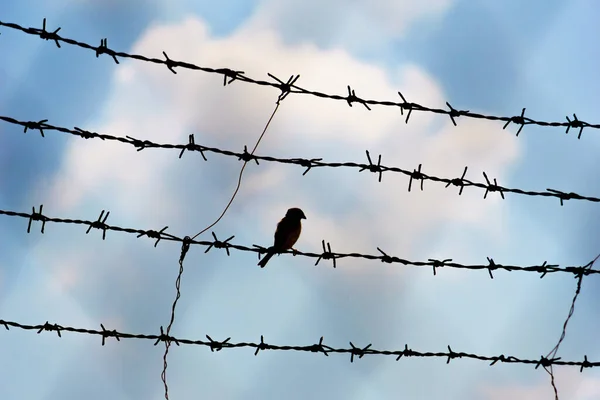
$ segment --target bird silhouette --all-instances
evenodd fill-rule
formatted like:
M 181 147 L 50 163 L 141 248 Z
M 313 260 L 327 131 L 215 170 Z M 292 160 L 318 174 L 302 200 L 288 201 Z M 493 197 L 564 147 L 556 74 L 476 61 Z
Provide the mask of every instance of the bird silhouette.
M 274 236 L 274 245 L 269 248 L 265 257 L 256 264 L 263 268 L 272 257 L 273 255 L 289 249 L 295 244 L 299 237 L 301 232 L 301 219 L 306 219 L 306 217 L 301 209 L 297 208 L 290 208 L 278 224 Z

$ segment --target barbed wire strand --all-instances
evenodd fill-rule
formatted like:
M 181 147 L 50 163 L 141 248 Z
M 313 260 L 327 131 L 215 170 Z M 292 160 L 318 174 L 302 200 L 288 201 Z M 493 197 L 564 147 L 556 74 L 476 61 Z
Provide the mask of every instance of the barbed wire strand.
M 434 276 L 439 268 L 449 268 L 487 271 L 491 279 L 495 278 L 493 272 L 499 270 L 510 271 L 534 272 L 540 274 L 540 279 L 550 273 L 569 273 L 575 276 L 584 275 L 600 275 L 600 270 L 592 269 L 587 265 L 561 267 L 556 264 L 548 264 L 546 260 L 542 264 L 528 266 L 508 265 L 497 263 L 492 257 L 487 257 L 487 264 L 473 264 L 467 265 L 458 263 L 449 258 L 441 260 L 435 259 L 429 259 L 425 261 L 413 261 L 390 255 L 377 246 L 379 255 L 352 253 L 341 253 L 333 252 L 330 243 L 322 240 L 323 253 L 317 253 L 287 250 L 281 253 L 312 258 L 316 258 L 315 266 L 323 260 L 331 260 L 334 268 L 337 268 L 337 261 L 346 258 L 358 258 L 391 264 L 392 263 L 408 266 L 431 268 Z M 0 209 L 0 215 L 28 219 L 27 233 L 30 233 L 33 221 L 41 222 L 41 233 L 44 233 L 46 222 L 81 225 L 87 226 L 86 235 L 93 229 L 101 230 L 103 240 L 105 240 L 107 231 L 112 231 L 136 234 L 138 239 L 146 236 L 154 241 L 155 248 L 161 240 L 185 243 L 206 247 L 205 254 L 213 248 L 224 250 L 230 257 L 230 249 L 248 252 L 254 252 L 258 255 L 267 253 L 267 248 L 257 245 L 251 247 L 230 243 L 235 236 L 231 236 L 225 240 L 219 240 L 216 234 L 212 231 L 213 241 L 182 238 L 167 232 L 168 226 L 158 230 L 121 227 L 107 224 L 106 221 L 109 214 L 102 210 L 99 217 L 96 221 L 51 217 L 42 213 L 43 204 L 37 212 L 33 206 L 31 213 L 19 212 Z
M 185 144 L 161 144 L 128 136 L 124 138 L 107 134 L 101 134 L 76 127 L 72 129 L 48 124 L 46 119 L 39 121 L 22 121 L 6 116 L 0 116 L 0 121 L 24 127 L 24 132 L 31 130 L 38 130 L 43 138 L 45 131 L 54 131 L 73 135 L 84 139 L 97 138 L 132 145 L 139 151 L 149 148 L 176 149 L 180 151 L 179 159 L 186 150 L 199 152 L 205 161 L 208 161 L 204 153 L 209 152 L 236 158 L 246 163 L 253 160 L 258 164 L 259 160 L 300 166 L 305 167 L 304 176 L 313 168 L 324 167 L 336 168 L 341 167 L 359 169 L 359 172 L 368 171 L 378 175 L 379 182 L 381 182 L 383 172 L 401 173 L 409 178 L 408 192 L 412 190 L 413 181 L 420 181 L 420 189 L 423 190 L 423 181 L 430 181 L 445 184 L 445 188 L 452 186 L 459 187 L 459 195 L 461 195 L 465 187 L 473 187 L 484 190 L 484 200 L 489 193 L 498 192 L 503 200 L 505 193 L 513 193 L 519 195 L 558 198 L 562 207 L 565 201 L 573 199 L 599 203 L 600 198 L 548 188 L 544 191 L 533 191 L 507 187 L 499 185 L 496 179 L 491 180 L 483 170 L 484 182 L 476 182 L 465 178 L 468 168 L 464 168 L 461 177 L 449 178 L 439 177 L 422 172 L 422 163 L 416 169 L 410 170 L 397 167 L 389 167 L 381 164 L 381 154 L 377 164 L 372 163 L 370 152 L 366 150 L 368 164 L 352 162 L 325 162 L 320 158 L 309 159 L 297 158 L 289 159 L 254 155 L 255 148 L 252 153 L 248 152 L 245 145 L 243 153 L 195 144 L 194 134 L 189 135 L 189 142 Z
M 594 124 L 583 121 L 574 113 L 572 119 L 567 116 L 566 121 L 558 122 L 550 122 L 533 119 L 525 116 L 526 108 L 522 108 L 521 114 L 508 117 L 482 114 L 464 110 L 455 109 L 450 103 L 446 102 L 447 109 L 434 108 L 407 101 L 404 95 L 400 92 L 397 93 L 403 101 L 399 102 L 382 100 L 364 99 L 356 95 L 355 90 L 349 85 L 347 86 L 348 94 L 344 96 L 311 90 L 292 85 L 289 93 L 309 95 L 320 98 L 346 102 L 351 108 L 354 103 L 362 104 L 367 110 L 371 110 L 370 106 L 385 106 L 399 108 L 402 114 L 407 111 L 405 122 L 407 123 L 413 111 L 417 111 L 445 115 L 449 117 L 454 126 L 457 126 L 456 119 L 462 117 L 504 122 L 503 130 L 507 128 L 511 123 L 520 127 L 515 135 L 518 137 L 525 125 L 535 125 L 545 127 L 565 127 L 567 135 L 571 129 L 578 130 L 578 139 L 580 139 L 584 128 L 600 129 L 600 124 Z M 116 51 L 108 47 L 106 38 L 100 39 L 100 45 L 96 46 L 59 35 L 60 28 L 50 31 L 46 30 L 46 18 L 44 18 L 42 28 L 27 28 L 15 23 L 0 21 L 0 26 L 36 36 L 45 41 L 53 41 L 58 48 L 63 43 L 94 51 L 97 57 L 103 54 L 110 56 L 119 65 L 118 58 L 126 58 L 156 64 L 164 65 L 174 74 L 178 73 L 174 68 L 180 68 L 222 75 L 224 85 L 237 81 L 263 86 L 267 86 L 281 89 L 281 81 L 265 81 L 249 77 L 244 72 L 228 68 L 219 68 L 203 67 L 188 62 L 171 59 L 163 50 L 164 59 L 160 59 L 137 54 Z
M 39 334 L 43 332 L 56 332 L 58 337 L 62 338 L 61 332 L 66 332 L 99 336 L 102 338 L 102 347 L 108 338 L 114 338 L 118 341 L 125 339 L 155 340 L 154 345 L 164 341 L 174 342 L 179 345 L 196 345 L 210 348 L 211 352 L 237 348 L 253 348 L 255 357 L 261 351 L 291 351 L 317 353 L 321 353 L 327 356 L 334 354 L 350 354 L 350 362 L 368 355 L 395 356 L 397 361 L 404 357 L 439 358 L 445 358 L 448 365 L 453 359 L 462 358 L 490 362 L 490 366 L 499 363 L 532 365 L 536 367 L 543 366 L 558 365 L 579 367 L 581 372 L 585 368 L 593 368 L 600 367 L 600 362 L 591 362 L 585 355 L 583 361 L 567 361 L 560 359 L 552 359 L 542 356 L 538 359 L 529 359 L 512 356 L 507 356 L 503 354 L 494 356 L 480 355 L 475 353 L 459 352 L 452 350 L 451 346 L 447 346 L 447 351 L 437 352 L 412 350 L 406 343 L 403 350 L 381 350 L 373 348 L 371 343 L 363 347 L 355 346 L 353 342 L 349 342 L 350 347 L 344 348 L 337 348 L 325 344 L 322 336 L 317 343 L 310 345 L 278 345 L 266 343 L 263 334 L 259 343 L 249 342 L 231 342 L 231 336 L 222 341 L 213 340 L 209 335 L 205 335 L 207 340 L 194 340 L 174 337 L 166 334 L 163 330 L 158 334 L 135 334 L 106 329 L 104 325 L 100 324 L 101 330 L 70 327 L 47 322 L 37 325 L 29 325 L 0 319 L 0 326 L 4 326 L 6 330 L 14 328 L 30 331 L 35 331 Z
M 185 237 L 182 245 L 182 249 L 179 261 L 179 269 L 176 281 L 176 296 L 172 305 L 170 321 L 166 331 L 168 336 L 174 322 L 176 305 L 181 295 L 180 287 L 182 276 L 184 271 L 183 262 L 190 245 L 190 241 L 194 239 L 216 225 L 221 220 L 228 210 L 236 197 L 241 185 L 243 174 L 245 168 L 250 159 L 246 159 L 243 164 L 239 173 L 236 188 L 228 203 L 217 219 L 211 224 L 191 238 L 188 236 Z M 282 90 L 282 94 L 277 99 L 275 107 L 263 129 L 263 130 L 250 155 L 253 155 L 262 140 L 279 108 L 281 102 L 288 94 Z M 171 342 L 166 340 L 165 345 L 165 351 L 163 357 L 163 369 L 161 376 L 165 392 L 165 399 L 169 400 L 167 379 L 166 375 L 168 366 L 167 358 Z M 292 76 L 288 82 L 288 85 L 296 81 L 300 76 Z
M 567 326 L 574 313 L 576 301 L 580 293 L 584 274 L 582 273 L 575 276 L 577 280 L 576 290 L 566 319 L 563 325 L 561 334 L 557 343 L 545 358 L 549 359 L 553 359 L 557 360 L 561 357 L 556 357 L 558 350 L 566 335 Z M 551 383 L 555 396 L 555 400 L 559 400 L 558 390 L 555 381 L 554 373 L 552 364 L 543 366 L 544 370 L 550 375 Z M 584 267 L 587 270 L 591 269 L 596 261 L 600 256 L 600 254 Z

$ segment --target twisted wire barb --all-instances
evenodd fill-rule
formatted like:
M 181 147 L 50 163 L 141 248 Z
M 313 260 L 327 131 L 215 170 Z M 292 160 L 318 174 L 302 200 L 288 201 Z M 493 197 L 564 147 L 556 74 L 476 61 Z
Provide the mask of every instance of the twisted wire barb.
M 525 116 L 525 107 L 519 115 L 509 116 L 500 116 L 488 115 L 454 108 L 450 103 L 446 102 L 447 109 L 435 108 L 407 101 L 403 93 L 397 92 L 402 102 L 364 99 L 356 95 L 355 89 L 347 86 L 348 95 L 329 94 L 322 92 L 305 89 L 292 83 L 287 86 L 287 94 L 302 94 L 321 98 L 346 102 L 351 108 L 354 103 L 362 104 L 367 110 L 371 110 L 370 106 L 385 106 L 399 108 L 402 114 L 407 110 L 406 124 L 414 111 L 426 112 L 448 116 L 455 127 L 459 117 L 497 121 L 504 122 L 503 129 L 507 128 L 511 123 L 520 127 L 516 133 L 518 137 L 525 125 L 534 125 L 546 127 L 559 127 L 566 128 L 566 135 L 572 129 L 578 131 L 577 139 L 580 139 L 584 128 L 600 129 L 600 124 L 594 124 L 583 121 L 574 114 L 572 119 L 566 116 L 565 121 L 550 122 L 538 120 Z M 166 52 L 162 52 L 164 58 L 155 58 L 142 55 L 116 51 L 108 47 L 106 38 L 100 39 L 100 45 L 96 46 L 59 35 L 58 33 L 61 28 L 51 31 L 46 31 L 46 19 L 44 18 L 42 28 L 27 28 L 14 23 L 0 21 L 0 26 L 16 30 L 31 35 L 38 36 L 43 40 L 52 40 L 59 49 L 60 43 L 64 43 L 93 51 L 97 57 L 103 54 L 110 56 L 118 64 L 118 58 L 127 58 L 166 66 L 168 70 L 175 74 L 177 73 L 176 68 L 180 68 L 222 75 L 224 85 L 230 84 L 235 81 L 276 88 L 280 90 L 287 84 L 270 74 L 268 75 L 274 81 L 266 81 L 249 77 L 244 72 L 228 68 L 215 68 L 199 66 L 188 62 L 171 59 Z
M 138 334 L 119 332 L 115 330 L 107 330 L 101 323 L 101 330 L 70 327 L 47 322 L 36 325 L 29 325 L 0 319 L 0 326 L 4 326 L 7 330 L 14 328 L 31 331 L 35 331 L 39 334 L 43 332 L 56 332 L 59 338 L 62 338 L 61 332 L 67 332 L 100 336 L 104 347 L 107 338 L 124 339 L 132 339 L 155 340 L 154 345 L 164 342 L 174 342 L 180 345 L 196 345 L 210 348 L 212 352 L 232 348 L 251 348 L 255 349 L 254 355 L 258 355 L 259 351 L 291 351 L 321 353 L 328 357 L 331 353 L 350 354 L 350 362 L 368 355 L 394 356 L 398 362 L 402 357 L 439 358 L 446 359 L 446 364 L 457 358 L 469 359 L 490 362 L 490 366 L 500 363 L 533 365 L 537 367 L 553 365 L 576 366 L 581 369 L 600 367 L 600 362 L 591 362 L 584 356 L 584 361 L 567 361 L 559 359 L 549 359 L 543 356 L 538 359 L 529 359 L 503 355 L 489 356 L 472 353 L 454 351 L 451 347 L 447 345 L 447 351 L 436 352 L 426 351 L 420 351 L 412 349 L 406 344 L 403 350 L 381 350 L 373 348 L 371 344 L 361 347 L 355 346 L 353 342 L 349 342 L 350 347 L 338 348 L 323 344 L 324 337 L 320 338 L 318 343 L 310 345 L 277 345 L 267 343 L 262 335 L 259 343 L 249 342 L 231 342 L 231 337 L 221 341 L 216 341 L 206 334 L 206 340 L 194 340 L 174 337 L 168 335 L 161 329 L 160 334 Z
M 488 264 L 474 264 L 466 265 L 455 262 L 451 259 L 438 260 L 433 258 L 426 261 L 413 261 L 390 255 L 378 247 L 379 255 L 352 253 L 342 253 L 332 252 L 330 243 L 322 241 L 323 253 L 304 252 L 296 250 L 287 250 L 282 253 L 304 256 L 317 259 L 315 265 L 319 264 L 322 260 L 331 260 L 334 268 L 337 268 L 337 260 L 348 258 L 358 258 L 408 266 L 431 268 L 435 276 L 439 268 L 452 268 L 474 270 L 486 270 L 493 280 L 493 272 L 497 270 L 531 272 L 540 273 L 540 279 L 550 273 L 568 273 L 578 276 L 596 275 L 600 274 L 600 270 L 591 269 L 590 265 L 561 267 L 555 264 L 548 264 L 545 260 L 542 264 L 529 266 L 507 265 L 496 263 L 493 258 L 487 257 Z M 23 218 L 28 220 L 28 233 L 30 232 L 33 221 L 42 221 L 42 231 L 47 223 L 62 223 L 88 226 L 87 235 L 93 228 L 103 231 L 103 240 L 105 240 L 107 231 L 115 231 L 136 234 L 138 239 L 144 236 L 155 240 L 155 248 L 161 240 L 179 242 L 183 244 L 206 246 L 205 253 L 214 248 L 225 250 L 226 254 L 230 257 L 230 249 L 241 251 L 257 253 L 259 257 L 267 252 L 267 248 L 259 245 L 247 246 L 230 243 L 235 236 L 231 236 L 225 240 L 218 239 L 217 235 L 213 232 L 214 241 L 200 240 L 194 240 L 186 237 L 182 238 L 167 232 L 168 226 L 158 230 L 147 230 L 136 228 L 128 228 L 107 224 L 106 220 L 109 214 L 102 210 L 98 219 L 94 221 L 87 220 L 50 217 L 42 214 L 43 204 L 37 213 L 34 207 L 32 213 L 19 212 L 0 209 L 0 215 Z
M 418 169 L 409 170 L 397 167 L 381 165 L 381 154 L 376 165 L 372 163 L 370 152 L 366 151 L 368 164 L 352 162 L 324 162 L 321 158 L 309 159 L 297 158 L 289 159 L 266 156 L 259 156 L 249 152 L 245 146 L 243 153 L 196 144 L 193 134 L 189 135 L 188 143 L 182 144 L 157 143 L 147 140 L 138 139 L 131 136 L 121 137 L 89 131 L 76 127 L 72 129 L 48 124 L 48 120 L 34 121 L 22 121 L 6 116 L 0 116 L 0 120 L 11 124 L 23 126 L 25 131 L 30 130 L 38 130 L 43 137 L 45 131 L 54 131 L 69 134 L 86 139 L 94 138 L 127 144 L 136 147 L 138 151 L 151 148 L 175 149 L 180 151 L 179 158 L 181 158 L 186 150 L 199 152 L 205 161 L 208 161 L 205 152 L 213 153 L 236 158 L 245 163 L 254 160 L 257 164 L 261 161 L 274 162 L 301 166 L 305 169 L 304 176 L 313 168 L 324 167 L 336 168 L 341 167 L 359 169 L 359 172 L 368 171 L 377 174 L 379 182 L 381 182 L 383 172 L 390 172 L 399 173 L 409 177 L 408 192 L 412 190 L 413 180 L 420 181 L 420 189 L 423 190 L 423 181 L 431 181 L 444 184 L 446 188 L 452 186 L 459 187 L 459 196 L 465 187 L 474 187 L 485 191 L 484 200 L 491 192 L 497 192 L 504 200 L 504 193 L 513 193 L 519 195 L 558 198 L 562 207 L 565 200 L 581 200 L 596 203 L 600 202 L 600 197 L 586 196 L 571 192 L 566 192 L 549 188 L 544 191 L 534 191 L 505 187 L 498 184 L 496 179 L 490 180 L 487 174 L 483 171 L 484 182 L 476 182 L 465 178 L 468 168 L 465 167 L 460 178 L 445 178 L 423 173 L 419 164 Z

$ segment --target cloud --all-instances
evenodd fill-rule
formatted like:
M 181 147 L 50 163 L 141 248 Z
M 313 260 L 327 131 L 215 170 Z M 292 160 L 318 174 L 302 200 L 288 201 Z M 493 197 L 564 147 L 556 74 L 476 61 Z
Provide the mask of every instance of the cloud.
M 422 193 L 416 180 L 411 193 L 407 193 L 408 177 L 386 172 L 380 184 L 374 174 L 343 169 L 314 169 L 303 178 L 300 168 L 270 163 L 249 164 L 241 191 L 230 213 L 252 225 L 256 241 L 271 240 L 274 224 L 291 204 L 303 207 L 309 216 L 300 245 L 307 250 L 320 250 L 321 238 L 331 241 L 337 252 L 356 251 L 372 253 L 376 246 L 382 246 L 394 254 L 408 256 L 428 241 L 427 233 L 443 222 L 465 224 L 489 239 L 502 237 L 502 221 L 507 205 L 495 197 L 483 201 L 483 192 L 467 189 L 461 197 L 437 183 L 427 182 Z M 520 151 L 512 134 L 486 122 L 459 118 L 460 130 L 452 126 L 446 117 L 414 112 L 408 125 L 397 108 L 374 107 L 371 112 L 356 104 L 350 109 L 346 103 L 293 94 L 284 101 L 257 153 L 288 157 L 322 157 L 328 161 L 365 161 L 365 149 L 370 150 L 373 161 L 381 153 L 383 164 L 412 169 L 423 163 L 423 172 L 443 177 L 459 177 L 466 164 L 471 168 L 469 176 L 479 176 L 484 168 L 490 177 L 503 178 Z M 209 163 L 201 162 L 198 154 L 186 154 L 180 161 L 175 151 L 145 150 L 141 152 L 121 144 L 74 140 L 68 147 L 61 170 L 51 186 L 54 206 L 63 212 L 95 204 L 132 223 L 172 227 L 177 232 L 194 233 L 217 216 L 232 193 L 241 163 L 233 159 L 211 154 Z M 238 150 L 255 142 L 273 108 L 277 91 L 238 82 L 223 88 L 221 77 L 180 69 L 175 76 L 162 67 L 146 63 L 125 62 L 112 83 L 112 94 L 101 117 L 91 129 L 123 137 L 129 135 L 158 142 L 185 143 L 189 132 L 196 134 L 196 143 Z M 235 68 L 262 79 L 268 71 L 284 79 L 299 72 L 301 86 L 341 94 L 349 83 L 362 97 L 394 100 L 399 89 L 412 101 L 441 107 L 445 98 L 435 79 L 413 64 L 389 71 L 354 58 L 342 50 L 321 50 L 312 45 L 286 45 L 275 32 L 248 26 L 225 38 L 211 38 L 203 21 L 189 17 L 180 24 L 157 26 L 147 31 L 133 47 L 135 53 L 158 55 L 166 48 L 171 58 L 206 66 Z
M 426 182 L 422 193 L 416 180 L 409 194 L 407 176 L 384 172 L 381 184 L 376 174 L 342 168 L 314 169 L 302 177 L 303 168 L 264 162 L 248 165 L 238 198 L 216 231 L 220 236 L 234 234 L 238 243 L 270 245 L 275 224 L 290 205 L 301 206 L 308 216 L 298 248 L 319 251 L 323 239 L 332 243 L 334 251 L 375 253 L 377 245 L 394 255 L 410 258 L 422 246 L 431 246 L 430 232 L 446 222 L 469 227 L 480 242 L 504 237 L 500 222 L 509 205 L 494 198 L 483 200 L 483 192 L 466 189 L 462 196 L 438 183 Z M 337 271 L 327 267 L 309 269 L 310 264 L 288 256 L 278 257 L 266 271 L 254 267 L 256 256 L 237 252 L 223 262 L 222 254 L 213 252 L 185 262 L 206 267 L 187 270 L 182 290 L 186 298 L 179 315 L 178 322 L 191 329 L 189 321 L 202 314 L 202 329 L 223 329 L 224 324 L 242 339 L 260 332 L 306 338 L 324 334 L 341 345 L 348 337 L 371 341 L 384 347 L 396 345 L 400 333 L 407 334 L 403 310 L 408 307 L 418 314 L 418 293 L 407 305 L 408 281 L 402 279 L 405 269 L 384 265 L 366 269 L 364 260 L 341 260 Z M 284 100 L 257 153 L 284 157 L 323 158 L 328 161 L 365 161 L 367 148 L 375 162 L 380 153 L 384 164 L 413 170 L 422 162 L 424 173 L 458 178 L 467 164 L 473 177 L 484 169 L 492 177 L 503 178 L 521 153 L 513 135 L 490 123 L 459 119 L 460 129 L 452 127 L 446 117 L 414 112 L 408 124 L 398 108 L 374 107 L 370 112 L 360 105 L 292 94 Z M 49 182 L 46 209 L 72 214 L 110 209 L 110 220 L 117 225 L 158 229 L 165 226 L 178 235 L 194 234 L 217 217 L 233 192 L 241 164 L 237 159 L 207 153 L 208 163 L 199 154 L 186 152 L 180 160 L 177 151 L 148 149 L 139 152 L 123 144 L 73 138 L 67 148 L 60 172 Z M 237 150 L 254 145 L 274 107 L 278 90 L 236 82 L 223 88 L 221 76 L 180 69 L 173 75 L 164 66 L 123 60 L 111 84 L 110 95 L 101 114 L 84 129 L 164 143 L 186 143 L 189 133 L 195 133 L 195 143 Z M 212 38 L 204 21 L 190 17 L 177 24 L 152 26 L 137 42 L 131 52 L 160 57 L 164 49 L 170 58 L 210 67 L 226 67 L 244 71 L 250 76 L 268 80 L 267 71 L 283 79 L 300 73 L 299 86 L 345 95 L 349 83 L 360 97 L 396 100 L 398 89 L 411 101 L 443 108 L 445 96 L 435 79 L 416 65 L 405 65 L 387 71 L 338 49 L 323 50 L 312 44 L 287 44 L 277 32 L 250 24 L 226 37 Z M 167 256 L 175 247 L 153 251 L 149 244 L 128 246 L 123 238 L 100 249 L 100 245 L 74 245 L 65 252 L 95 251 L 88 275 L 58 268 L 58 281 L 68 285 L 71 275 L 85 280 L 95 304 L 107 304 L 113 311 L 97 313 L 136 326 L 159 325 L 155 304 L 164 302 L 167 311 L 172 271 L 162 267 L 177 263 Z M 369 362 L 362 373 L 379 368 L 380 360 Z M 286 315 L 272 320 L 271 315 Z

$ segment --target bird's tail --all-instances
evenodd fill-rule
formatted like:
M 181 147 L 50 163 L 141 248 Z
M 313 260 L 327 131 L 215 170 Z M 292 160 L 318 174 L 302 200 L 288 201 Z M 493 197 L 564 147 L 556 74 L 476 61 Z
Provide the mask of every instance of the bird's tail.
M 263 259 L 259 261 L 258 265 L 262 268 L 264 268 L 265 267 L 267 263 L 275 253 L 275 251 L 271 249 L 270 248 L 268 252 Z

